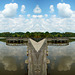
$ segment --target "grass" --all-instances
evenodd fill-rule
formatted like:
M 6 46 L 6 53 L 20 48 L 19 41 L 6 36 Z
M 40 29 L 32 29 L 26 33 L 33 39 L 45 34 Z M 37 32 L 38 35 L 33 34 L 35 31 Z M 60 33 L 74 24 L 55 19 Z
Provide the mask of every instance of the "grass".
M 69 42 L 71 42 L 75 41 L 75 39 L 69 39 Z
M 5 42 L 6 42 L 6 39 L 0 39 L 0 41 Z

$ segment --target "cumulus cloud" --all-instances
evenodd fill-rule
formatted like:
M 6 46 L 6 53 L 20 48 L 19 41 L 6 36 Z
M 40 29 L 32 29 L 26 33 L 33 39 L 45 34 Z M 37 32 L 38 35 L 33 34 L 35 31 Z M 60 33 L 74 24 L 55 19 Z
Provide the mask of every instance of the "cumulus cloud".
M 28 14 L 27 13 L 27 17 L 30 17 L 32 15 Z
M 19 18 L 24 18 L 24 16 L 23 15 L 19 15 Z
M 75 18 L 75 11 L 73 11 L 73 13 L 71 17 L 74 18 Z
M 6 4 L 4 7 L 4 11 L 3 9 L 2 14 L 6 17 L 14 17 L 16 15 L 18 7 L 18 4 L 16 3 L 9 3 L 11 4 Z
M 1 13 L 6 10 L 9 5 L 13 5 L 15 3 L 11 4 L 12 3 L 9 4 L 5 7 L 7 8 L 2 11 L 0 11 L 0 32 L 11 32 L 22 31 L 20 32 L 24 31 L 22 32 L 31 31 L 42 31 L 46 32 L 44 31 L 54 32 L 58 31 L 59 32 L 69 32 L 67 31 L 75 32 L 75 12 L 73 12 L 72 16 L 68 18 L 59 18 L 55 15 L 51 15 L 50 19 L 49 17 L 50 16 L 46 14 L 44 15 L 33 15 L 27 14 L 27 17 L 31 17 L 27 19 L 23 16 L 25 15 L 20 15 L 17 17 L 13 18 L 7 18 L 8 14 L 4 15 L 4 13 Z M 10 17 L 11 17 L 12 14 L 9 14 Z M 10 10 L 8 13 L 11 12 Z
M 51 18 L 56 18 L 56 15 L 51 15 Z
M 4 18 L 4 16 L 0 10 L 0 18 Z
M 32 15 L 33 18 L 36 18 L 38 16 L 36 15 Z
M 45 17 L 48 17 L 48 14 L 45 14 Z
M 36 32 L 38 27 L 39 28 L 43 28 L 42 29 L 44 32 L 46 31 L 53 32 L 59 31 L 57 32 L 69 32 L 67 31 L 75 32 L 75 21 L 74 16 L 70 18 L 57 18 L 56 15 L 52 15 L 51 18 L 44 18 L 44 16 L 42 15 L 32 15 L 32 17 L 27 19 L 22 15 L 18 15 L 20 16 L 16 18 L 1 18 L 0 21 L 0 31 L 2 32 L 7 31 L 11 32 L 20 31 L 26 32 L 27 31 L 32 31 L 33 30 L 34 32 L 34 28 Z M 39 29 L 38 29 L 38 31 L 42 31 Z M 38 25 L 37 27 L 36 29 L 36 25 Z
M 50 5 L 50 13 L 53 13 L 54 11 L 54 6 L 52 5 Z
M 39 18 L 42 18 L 44 16 L 42 15 L 38 15 Z
M 25 13 L 25 5 L 22 5 L 21 8 L 21 12 L 24 13 Z
M 26 14 L 28 15 L 26 16 L 30 18 L 26 19 L 24 15 L 20 14 L 18 15 L 20 16 L 16 17 L 13 16 L 15 16 L 17 11 L 18 5 L 19 4 L 13 3 L 9 3 L 11 4 L 7 4 L 5 5 L 5 9 L 2 11 L 0 11 L 0 32 L 15 32 L 22 31 L 20 32 L 33 31 L 45 31 L 43 32 L 47 31 L 52 32 L 57 32 L 55 31 L 60 32 L 69 32 L 67 31 L 75 32 L 75 11 L 73 11 L 72 15 L 68 18 L 67 19 L 65 15 L 65 18 L 59 18 L 55 15 L 51 15 L 49 16 L 48 14 L 40 15 L 39 14 L 37 15 Z M 61 9 L 63 5 L 65 6 L 67 10 L 69 7 L 69 5 L 67 8 L 67 4 L 64 5 L 64 3 L 60 3 L 57 5 L 59 10 Z M 37 5 L 34 10 L 34 13 L 41 13 L 41 10 L 39 6 Z M 24 5 L 21 6 L 23 7 L 22 12 L 26 11 L 23 9 L 25 9 Z M 15 18 L 6 18 L 8 17 L 14 17 Z M 53 5 L 51 5 L 51 10 L 53 7 Z M 69 15 L 67 13 L 71 13 L 69 12 L 66 13 L 66 15 Z M 65 13 L 64 10 L 66 9 L 63 9 L 64 14 Z M 9 11 L 5 11 L 8 10 L 9 9 Z M 72 11 L 71 8 L 70 10 Z
M 42 15 L 32 15 L 33 18 L 42 18 L 44 16 Z
M 61 17 L 71 17 L 73 13 L 72 9 L 71 11 L 71 6 L 68 4 L 62 3 L 58 3 L 57 6 L 58 12 Z
M 34 9 L 33 12 L 37 14 L 41 13 L 42 12 L 40 7 L 39 6 L 38 4 Z

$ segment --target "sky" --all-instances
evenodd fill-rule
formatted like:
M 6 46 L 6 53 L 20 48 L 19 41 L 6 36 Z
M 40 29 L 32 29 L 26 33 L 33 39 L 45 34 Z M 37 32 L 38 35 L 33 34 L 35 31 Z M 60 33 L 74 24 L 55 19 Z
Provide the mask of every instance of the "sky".
M 74 32 L 75 34 L 75 0 L 0 0 L 0 32 L 28 32 L 26 31 L 33 32 L 47 32 L 45 31 L 52 32 Z

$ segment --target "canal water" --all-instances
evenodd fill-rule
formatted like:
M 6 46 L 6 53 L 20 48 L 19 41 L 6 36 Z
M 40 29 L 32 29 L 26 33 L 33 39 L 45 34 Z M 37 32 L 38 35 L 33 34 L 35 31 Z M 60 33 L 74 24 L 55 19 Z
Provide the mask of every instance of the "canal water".
M 49 54 L 47 58 L 50 60 L 50 64 L 48 64 L 48 75 L 75 75 L 75 41 L 71 42 L 70 41 L 69 45 L 65 46 L 48 46 L 48 48 Z M 25 61 L 27 59 L 26 50 L 27 52 L 27 47 L 25 46 L 7 46 L 5 42 L 1 42 L 0 40 L 0 75 L 27 75 L 27 64 L 26 66 Z

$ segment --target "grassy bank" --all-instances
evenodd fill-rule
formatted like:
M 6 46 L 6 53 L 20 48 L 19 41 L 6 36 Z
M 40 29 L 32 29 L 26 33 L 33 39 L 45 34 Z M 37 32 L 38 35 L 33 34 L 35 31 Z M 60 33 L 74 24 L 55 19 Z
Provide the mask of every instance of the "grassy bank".
M 71 42 L 75 41 L 75 39 L 69 39 L 69 42 Z
M 6 42 L 6 39 L 0 39 L 0 41 L 5 42 Z
M 38 42 L 40 40 L 44 38 L 37 38 L 39 39 L 35 38 L 31 38 L 34 40 Z M 0 41 L 5 42 L 6 42 L 6 39 L 5 38 L 1 39 L 3 38 L 0 38 Z M 70 38 L 69 41 L 70 42 L 71 42 L 75 41 L 75 39 L 74 38 Z

